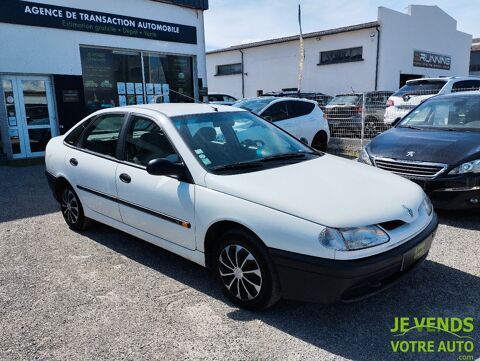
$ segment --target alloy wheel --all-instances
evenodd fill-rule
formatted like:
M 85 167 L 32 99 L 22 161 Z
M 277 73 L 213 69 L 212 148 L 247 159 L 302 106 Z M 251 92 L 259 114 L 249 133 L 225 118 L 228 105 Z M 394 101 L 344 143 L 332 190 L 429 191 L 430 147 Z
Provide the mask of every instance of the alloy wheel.
M 78 221 L 79 213 L 79 206 L 78 201 L 75 195 L 72 190 L 67 188 L 62 194 L 61 208 L 65 218 L 70 224 L 74 224 Z
M 220 253 L 218 263 L 218 269 L 222 282 L 228 291 L 237 298 L 243 301 L 250 301 L 256 298 L 260 293 L 262 286 L 262 274 L 258 262 L 249 250 L 242 246 L 235 244 L 228 244 Z

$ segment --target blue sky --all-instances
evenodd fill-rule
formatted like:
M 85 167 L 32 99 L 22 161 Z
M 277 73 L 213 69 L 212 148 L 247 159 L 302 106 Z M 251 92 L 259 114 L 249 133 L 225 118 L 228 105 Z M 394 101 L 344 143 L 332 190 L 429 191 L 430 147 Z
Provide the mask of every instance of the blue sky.
M 209 0 L 210 8 L 205 13 L 206 45 L 209 50 L 250 42 L 291 35 L 298 33 L 297 10 L 299 0 Z M 404 13 L 409 4 L 437 5 L 458 21 L 457 28 L 476 37 L 480 37 L 480 0 L 444 0 L 428 1 L 380 0 L 300 0 L 302 8 L 302 24 L 304 32 L 311 32 L 376 20 L 378 6 L 384 6 Z

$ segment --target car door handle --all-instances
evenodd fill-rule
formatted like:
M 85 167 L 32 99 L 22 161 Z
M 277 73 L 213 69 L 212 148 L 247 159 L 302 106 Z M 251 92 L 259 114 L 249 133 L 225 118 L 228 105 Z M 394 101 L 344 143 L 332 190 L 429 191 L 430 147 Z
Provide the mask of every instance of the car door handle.
M 76 166 L 78 165 L 78 161 L 74 158 L 71 158 L 70 161 L 69 161 L 72 166 Z
M 119 177 L 121 181 L 125 183 L 129 183 L 131 182 L 131 178 L 128 174 L 122 173 Z

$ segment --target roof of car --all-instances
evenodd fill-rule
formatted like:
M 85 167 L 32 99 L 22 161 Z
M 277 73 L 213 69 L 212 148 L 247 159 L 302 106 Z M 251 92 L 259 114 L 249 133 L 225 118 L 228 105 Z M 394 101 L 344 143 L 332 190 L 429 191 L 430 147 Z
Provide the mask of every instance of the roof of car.
M 480 77 L 472 76 L 453 76 L 449 77 L 440 77 L 424 78 L 412 79 L 407 81 L 406 83 L 408 83 L 420 81 L 440 81 L 459 80 L 476 80 L 480 79 Z
M 263 97 L 259 97 L 245 98 L 238 101 L 247 101 L 266 100 L 274 101 L 277 100 L 283 100 L 302 101 L 317 103 L 313 100 L 308 99 L 304 98 L 288 97 L 265 96 L 261 96 Z
M 437 95 L 431 98 L 437 98 L 435 99 L 442 98 L 456 97 L 467 96 L 480 96 L 480 90 L 475 90 L 471 91 L 467 91 L 457 92 L 439 95 Z
M 169 117 L 185 115 L 200 114 L 220 112 L 226 112 L 239 111 L 239 108 L 233 108 L 230 106 L 215 104 L 214 105 L 197 103 L 163 103 L 161 104 L 152 104 L 134 105 L 123 107 L 121 108 L 130 109 L 145 109 L 160 112 L 164 114 Z

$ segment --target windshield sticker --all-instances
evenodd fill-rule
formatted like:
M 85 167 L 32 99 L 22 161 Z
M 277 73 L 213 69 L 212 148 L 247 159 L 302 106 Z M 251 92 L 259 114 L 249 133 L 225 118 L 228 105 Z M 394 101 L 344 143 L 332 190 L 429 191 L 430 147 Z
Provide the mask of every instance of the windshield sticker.
M 200 157 L 201 161 L 206 165 L 208 166 L 209 165 L 212 163 L 208 158 L 204 156 L 205 157 Z
M 195 149 L 195 153 L 198 154 L 203 154 L 203 150 L 201 149 Z

